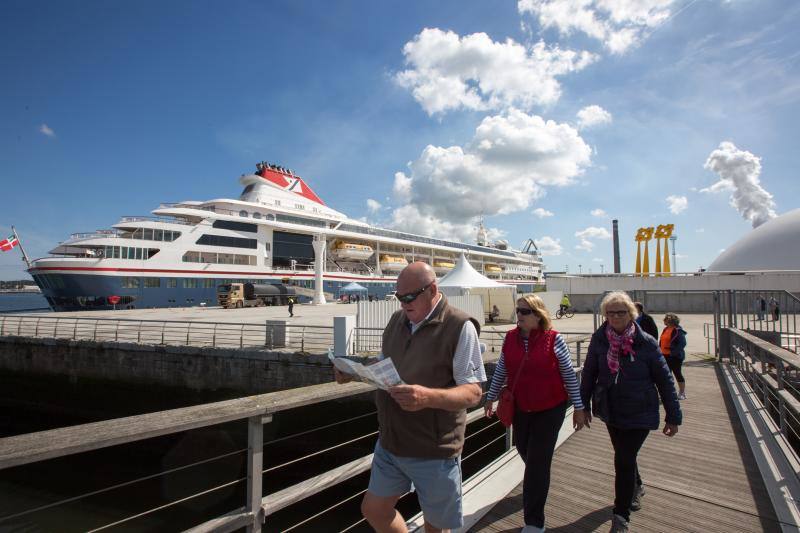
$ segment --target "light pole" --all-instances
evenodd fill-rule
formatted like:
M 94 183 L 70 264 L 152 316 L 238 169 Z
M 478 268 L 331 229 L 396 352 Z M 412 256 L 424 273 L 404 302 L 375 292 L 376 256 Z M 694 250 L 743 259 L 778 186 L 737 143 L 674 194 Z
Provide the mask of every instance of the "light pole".
M 580 264 L 578 265 L 579 271 L 579 275 L 582 274 L 582 265 Z
M 600 264 L 601 274 L 605 273 L 604 272 L 604 265 L 602 264 Z
M 678 272 L 676 260 L 676 255 L 675 242 L 677 239 L 677 235 L 673 234 L 669 239 L 671 241 L 672 245 L 672 257 L 673 261 L 672 262 L 672 266 L 673 272 Z

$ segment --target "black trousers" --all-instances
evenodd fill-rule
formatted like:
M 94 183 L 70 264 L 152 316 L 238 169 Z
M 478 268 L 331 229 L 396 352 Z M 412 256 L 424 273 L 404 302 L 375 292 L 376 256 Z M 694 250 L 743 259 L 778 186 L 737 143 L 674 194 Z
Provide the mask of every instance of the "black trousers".
M 614 450 L 615 482 L 615 499 L 613 513 L 621 516 L 628 520 L 630 516 L 630 507 L 635 491 L 642 483 L 637 464 L 637 456 L 649 433 L 649 429 L 622 429 L 607 425 L 608 430 Z
M 527 412 L 517 411 L 514 416 L 513 429 L 513 438 L 515 446 L 525 465 L 523 488 L 523 503 L 525 524 L 544 528 L 544 509 L 549 489 L 551 464 L 559 431 L 564 421 L 567 406 L 566 402 L 553 408 L 538 412 Z
M 682 374 L 682 360 L 678 359 L 667 355 L 666 360 L 669 368 L 672 372 L 674 374 L 675 378 L 678 383 L 684 383 L 685 380 Z

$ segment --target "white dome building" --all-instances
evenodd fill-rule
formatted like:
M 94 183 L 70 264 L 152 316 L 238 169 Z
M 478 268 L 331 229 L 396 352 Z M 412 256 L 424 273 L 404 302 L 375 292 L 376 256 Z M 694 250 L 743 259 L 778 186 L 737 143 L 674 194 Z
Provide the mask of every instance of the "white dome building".
M 795 209 L 771 220 L 754 229 L 721 253 L 706 270 L 714 272 L 736 272 L 759 271 L 800 270 L 800 209 Z

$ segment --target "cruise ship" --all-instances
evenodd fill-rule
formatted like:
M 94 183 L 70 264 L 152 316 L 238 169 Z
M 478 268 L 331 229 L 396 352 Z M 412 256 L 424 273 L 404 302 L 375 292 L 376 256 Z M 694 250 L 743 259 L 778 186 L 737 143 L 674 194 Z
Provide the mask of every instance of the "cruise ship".
M 216 305 L 216 286 L 233 282 L 290 284 L 308 297 L 324 301 L 324 294 L 338 298 L 341 287 L 355 281 L 366 288 L 371 296 L 381 299 L 395 290 L 396 275 L 411 261 L 425 261 L 432 265 L 439 276 L 445 275 L 463 252 L 478 271 L 502 283 L 514 284 L 524 293 L 543 283 L 541 256 L 532 238 L 519 250 L 510 249 L 505 241 L 490 243 L 481 223 L 475 245 L 380 228 L 351 218 L 327 206 L 301 178 L 285 167 L 261 161 L 253 174 L 242 175 L 239 180 L 244 188 L 239 198 L 162 204 L 148 216 L 124 216 L 108 230 L 75 234 L 49 252 L 50 256 L 32 261 L 29 271 L 54 311 Z

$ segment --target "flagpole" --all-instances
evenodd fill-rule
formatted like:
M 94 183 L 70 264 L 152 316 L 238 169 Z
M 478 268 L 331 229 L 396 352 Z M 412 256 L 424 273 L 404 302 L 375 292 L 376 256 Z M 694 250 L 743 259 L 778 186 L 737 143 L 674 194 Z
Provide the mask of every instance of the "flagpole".
M 23 257 L 23 259 L 29 269 L 31 266 L 29 259 L 22 245 L 14 226 L 11 226 L 11 228 L 15 238 L 17 239 L 17 242 Z

